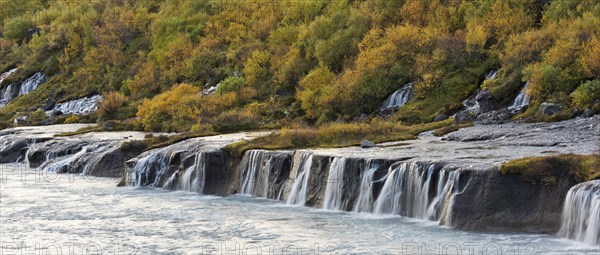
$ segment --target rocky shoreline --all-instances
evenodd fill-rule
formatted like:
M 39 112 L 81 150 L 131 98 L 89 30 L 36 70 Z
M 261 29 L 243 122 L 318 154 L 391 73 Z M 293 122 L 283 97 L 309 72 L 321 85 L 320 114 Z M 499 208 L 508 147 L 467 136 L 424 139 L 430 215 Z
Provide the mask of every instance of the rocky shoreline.
M 482 231 L 514 231 L 534 233 L 557 233 L 561 227 L 561 214 L 565 198 L 570 188 L 580 182 L 574 175 L 563 175 L 554 186 L 525 182 L 517 175 L 503 175 L 498 168 L 503 162 L 524 157 L 566 154 L 597 154 L 600 132 L 600 116 L 551 123 L 513 123 L 467 127 L 439 138 L 428 132 L 421 134 L 417 140 L 379 144 L 376 148 L 365 149 L 358 147 L 288 151 L 247 150 L 243 158 L 235 158 L 223 150 L 226 145 L 260 136 L 266 133 L 242 133 L 189 139 L 166 147 L 147 151 L 134 158 L 126 157 L 119 147 L 125 141 L 144 139 L 145 134 L 138 132 L 91 133 L 69 137 L 53 137 L 57 133 L 75 131 L 84 125 L 66 125 L 7 129 L 0 132 L 0 163 L 24 162 L 33 168 L 60 173 L 77 173 L 90 175 L 123 178 L 121 185 L 154 187 L 170 190 L 186 190 L 205 194 L 225 196 L 237 193 L 286 201 L 287 203 L 327 209 L 384 214 L 398 214 L 409 217 L 436 221 L 440 224 L 462 229 Z

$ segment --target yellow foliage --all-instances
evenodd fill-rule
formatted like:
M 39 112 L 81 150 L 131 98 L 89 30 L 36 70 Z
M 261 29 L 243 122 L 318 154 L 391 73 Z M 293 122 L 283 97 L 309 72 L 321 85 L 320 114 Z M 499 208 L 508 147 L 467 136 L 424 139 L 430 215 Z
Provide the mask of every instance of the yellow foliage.
M 180 84 L 175 86 L 171 89 L 163 93 L 156 96 L 150 100 L 146 99 L 138 108 L 137 116 L 140 118 L 141 123 L 145 130 L 156 131 L 183 131 L 196 122 L 202 110 L 201 98 L 199 94 L 200 90 L 198 87 L 187 84 Z

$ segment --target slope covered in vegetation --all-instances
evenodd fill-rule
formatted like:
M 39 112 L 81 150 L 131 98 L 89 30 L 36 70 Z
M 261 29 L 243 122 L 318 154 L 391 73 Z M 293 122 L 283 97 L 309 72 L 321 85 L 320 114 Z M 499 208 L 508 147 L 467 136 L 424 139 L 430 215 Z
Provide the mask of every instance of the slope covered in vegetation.
M 597 102 L 600 95 L 600 3 L 594 0 L 569 1 L 513 0 L 355 0 L 268 1 L 154 0 L 137 1 L 123 0 L 97 1 L 16 0 L 1 2 L 0 70 L 6 71 L 17 66 L 19 71 L 0 84 L 0 88 L 41 70 L 51 78 L 34 92 L 18 98 L 0 110 L 0 119 L 5 127 L 21 113 L 35 111 L 47 97 L 62 101 L 94 94 L 106 94 L 100 109 L 91 119 L 103 122 L 108 120 L 125 121 L 132 128 L 157 131 L 217 130 L 222 131 L 283 126 L 298 122 L 321 125 L 334 121 L 351 121 L 377 110 L 387 95 L 409 82 L 415 83 L 415 97 L 389 120 L 408 124 L 430 122 L 439 114 L 451 115 L 462 107 L 461 102 L 477 89 L 488 70 L 499 69 L 498 77 L 482 85 L 497 99 L 509 104 L 527 80 L 533 100 L 529 115 L 536 114 L 539 104 L 546 101 L 555 102 L 574 108 L 598 110 Z M 202 91 L 218 84 L 215 95 L 202 95 Z

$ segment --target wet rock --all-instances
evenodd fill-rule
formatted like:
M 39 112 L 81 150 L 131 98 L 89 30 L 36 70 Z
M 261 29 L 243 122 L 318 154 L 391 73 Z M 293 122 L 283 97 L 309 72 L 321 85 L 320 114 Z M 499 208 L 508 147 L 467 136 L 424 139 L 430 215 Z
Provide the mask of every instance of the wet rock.
M 500 109 L 502 110 L 498 110 L 480 114 L 475 119 L 476 123 L 486 125 L 497 124 L 501 124 L 506 123 L 510 121 L 513 115 L 511 110 L 505 109 Z
M 593 114 L 592 110 L 588 109 L 587 109 L 582 113 L 581 117 L 585 118 L 589 118 L 593 116 Z
M 54 99 L 50 98 L 46 99 L 40 108 L 45 111 L 49 111 L 53 109 L 56 104 L 56 101 Z
M 0 144 L 0 163 L 11 163 L 15 162 L 20 158 L 22 157 L 22 149 L 27 148 L 28 144 L 28 141 L 24 139 L 7 141 L 3 144 Z
M 441 121 L 445 120 L 449 118 L 449 116 L 444 114 L 441 114 L 437 115 L 434 119 L 434 121 Z
M 474 116 L 468 111 L 461 111 L 455 115 L 455 123 L 457 124 L 468 123 L 473 121 L 474 120 Z
M 19 125 L 24 125 L 28 124 L 28 120 L 27 122 L 28 116 L 19 116 L 14 119 L 14 124 Z
M 550 103 L 544 102 L 546 103 L 542 103 L 539 108 L 539 112 L 544 115 L 552 115 L 562 110 L 562 108 L 563 108 L 561 104 L 554 103 Z
M 480 111 L 482 113 L 484 113 L 496 110 L 500 108 L 501 106 L 493 97 L 489 91 L 481 90 L 483 91 L 478 92 L 477 96 L 476 97 L 476 101 L 478 102 Z
M 373 142 L 367 140 L 363 140 L 361 143 L 361 148 L 372 148 L 377 147 L 377 144 Z

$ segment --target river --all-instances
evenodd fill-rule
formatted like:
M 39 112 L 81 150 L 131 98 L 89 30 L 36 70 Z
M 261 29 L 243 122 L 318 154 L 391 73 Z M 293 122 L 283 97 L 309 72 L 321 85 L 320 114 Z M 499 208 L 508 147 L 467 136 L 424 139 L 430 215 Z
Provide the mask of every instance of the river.
M 387 217 L 354 213 L 329 211 L 303 207 L 288 206 L 280 202 L 238 195 L 223 198 L 187 192 L 173 192 L 150 188 L 116 187 L 117 179 L 74 175 L 45 174 L 31 170 L 20 164 L 3 164 L 0 186 L 0 232 L 1 254 L 600 254 L 599 248 L 547 235 L 467 232 L 439 226 L 435 223 L 396 217 Z

